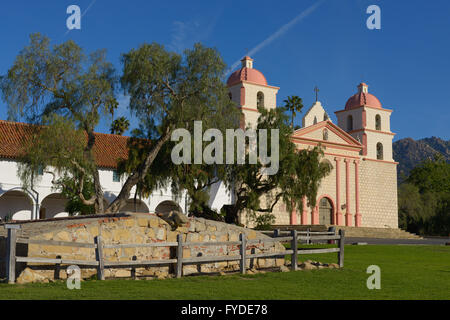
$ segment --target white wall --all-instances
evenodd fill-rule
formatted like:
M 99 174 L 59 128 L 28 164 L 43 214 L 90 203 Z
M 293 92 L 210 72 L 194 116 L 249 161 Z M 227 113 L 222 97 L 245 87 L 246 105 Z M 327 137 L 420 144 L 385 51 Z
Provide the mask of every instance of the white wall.
M 2 159 L 0 162 L 0 216 L 3 220 L 6 215 L 13 215 L 15 219 L 19 219 L 26 220 L 39 218 L 39 207 L 45 207 L 46 218 L 60 217 L 69 215 L 64 211 L 66 200 L 53 197 L 59 191 L 52 189 L 52 175 L 47 173 L 38 178 L 33 188 L 36 192 L 29 190 L 25 192 L 21 191 L 22 185 L 17 173 L 18 166 L 16 161 Z M 178 204 L 182 211 L 186 214 L 188 203 L 187 196 L 184 192 L 180 197 L 175 197 L 169 188 L 162 188 L 155 191 L 147 198 L 141 199 L 138 209 L 144 212 L 155 212 L 156 207 L 164 201 L 172 201 Z M 122 177 L 120 182 L 113 182 L 113 170 L 109 169 L 100 169 L 99 174 L 105 197 L 107 204 L 111 203 L 119 193 L 125 181 L 126 177 Z M 220 210 L 223 205 L 231 203 L 231 197 L 224 185 L 221 183 L 213 186 L 211 190 L 210 204 L 213 209 Z M 124 211 L 134 211 L 134 205 L 133 201 L 135 189 L 134 187 L 130 194 L 130 198 Z M 17 190 L 13 193 L 8 191 Z

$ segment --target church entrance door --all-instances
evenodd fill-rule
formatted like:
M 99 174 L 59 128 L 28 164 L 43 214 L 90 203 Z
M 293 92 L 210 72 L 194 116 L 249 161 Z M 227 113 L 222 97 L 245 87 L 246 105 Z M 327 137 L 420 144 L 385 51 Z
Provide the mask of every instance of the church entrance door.
M 319 224 L 331 224 L 332 222 L 332 218 L 333 210 L 332 205 L 329 199 L 325 197 L 320 200 L 319 207 Z

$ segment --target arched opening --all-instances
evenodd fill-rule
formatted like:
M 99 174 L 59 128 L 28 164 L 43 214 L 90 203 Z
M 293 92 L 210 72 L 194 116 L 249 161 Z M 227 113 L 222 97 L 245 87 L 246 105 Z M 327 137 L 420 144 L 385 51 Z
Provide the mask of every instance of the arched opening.
M 353 119 L 352 115 L 349 115 L 347 118 L 347 131 L 352 131 L 353 129 Z
M 145 202 L 140 199 L 136 198 L 137 199 L 131 198 L 126 201 L 126 205 L 120 209 L 121 211 L 126 212 L 132 212 L 149 213 L 150 211 L 148 207 L 145 203 Z
M 317 124 L 317 118 L 318 117 L 314 116 L 313 124 Z
M 329 118 L 326 112 L 325 114 L 324 112 L 323 121 L 327 121 Z
M 260 108 L 260 107 L 263 108 L 264 106 L 264 96 L 263 92 L 259 91 L 257 94 L 257 107 Z
M 323 131 L 323 140 L 327 141 L 328 139 L 328 131 L 329 130 L 325 129 Z
M 176 202 L 168 200 L 164 201 L 163 201 L 160 203 L 158 205 L 155 209 L 155 213 L 168 213 L 171 211 L 178 211 L 182 213 L 183 212 L 181 208 Z
M 376 146 L 376 151 L 377 159 L 379 160 L 383 160 L 383 147 L 382 143 L 378 142 Z
M 381 116 L 377 114 L 375 118 L 375 126 L 376 130 L 381 130 Z
M 320 199 L 319 204 L 319 224 L 324 225 L 328 224 L 332 224 L 334 219 L 333 218 L 334 211 L 333 206 L 331 199 L 326 196 L 325 196 Z
M 7 192 L 0 196 L 0 217 L 2 221 L 21 220 L 31 220 L 32 216 L 33 208 L 33 202 L 31 198 L 25 192 L 18 190 L 12 190 Z
M 53 218 L 58 217 L 66 217 L 70 215 L 66 211 L 66 206 L 68 201 L 65 197 L 58 193 L 54 193 L 45 197 L 42 201 L 39 210 L 39 219 Z

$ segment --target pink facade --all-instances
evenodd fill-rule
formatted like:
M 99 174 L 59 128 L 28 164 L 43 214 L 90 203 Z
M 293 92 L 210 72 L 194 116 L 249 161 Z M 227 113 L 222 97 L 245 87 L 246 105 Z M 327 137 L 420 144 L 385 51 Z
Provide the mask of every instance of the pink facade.
M 340 201 L 340 162 L 341 158 L 335 157 L 336 165 L 335 163 L 336 169 L 336 209 L 337 207 L 336 214 L 336 225 L 342 225 L 342 217 Z
M 346 211 L 345 220 L 346 226 L 352 226 L 352 217 L 351 210 L 350 191 L 350 170 L 349 165 L 350 167 L 350 161 L 349 159 L 345 159 L 346 169 Z
M 361 215 L 359 211 L 359 203 L 360 199 L 359 190 L 359 160 L 354 160 L 355 168 L 355 225 L 356 227 L 360 227 L 361 225 Z

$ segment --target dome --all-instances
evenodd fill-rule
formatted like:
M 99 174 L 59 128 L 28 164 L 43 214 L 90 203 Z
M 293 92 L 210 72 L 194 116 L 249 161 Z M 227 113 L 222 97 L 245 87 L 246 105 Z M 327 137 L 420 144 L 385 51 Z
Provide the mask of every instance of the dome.
M 350 97 L 347 101 L 345 106 L 345 110 L 348 110 L 360 107 L 361 106 L 365 105 L 370 107 L 382 109 L 382 107 L 381 103 L 378 98 L 368 92 L 368 85 L 364 83 L 360 83 L 358 86 L 358 93 Z
M 263 85 L 267 85 L 267 81 L 264 75 L 259 71 L 253 68 L 253 59 L 247 56 L 246 56 L 241 60 L 242 64 L 241 69 L 237 70 L 231 74 L 227 81 L 227 86 L 231 86 L 238 83 L 242 81 L 247 81 L 258 84 Z

